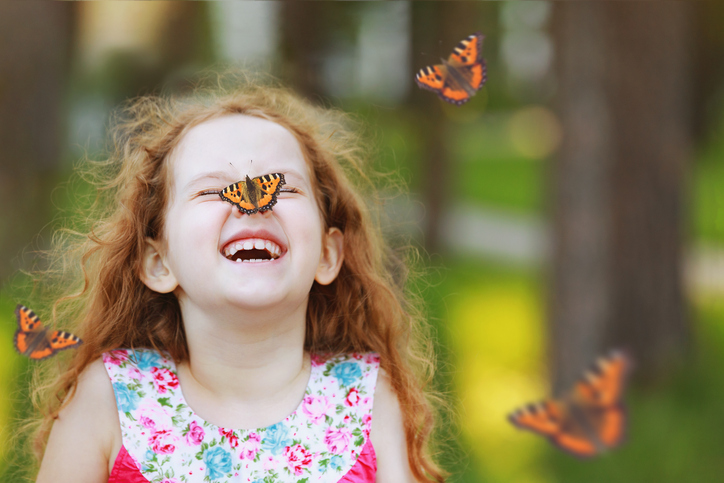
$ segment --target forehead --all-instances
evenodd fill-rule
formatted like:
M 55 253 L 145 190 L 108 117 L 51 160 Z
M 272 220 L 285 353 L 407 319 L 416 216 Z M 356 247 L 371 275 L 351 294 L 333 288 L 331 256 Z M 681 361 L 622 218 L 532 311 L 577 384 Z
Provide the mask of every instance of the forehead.
M 190 129 L 182 139 L 170 157 L 173 175 L 176 182 L 184 184 L 206 173 L 227 172 L 229 183 L 235 182 L 247 175 L 253 177 L 273 172 L 295 172 L 301 174 L 305 180 L 309 180 L 308 168 L 297 140 L 286 128 L 271 121 L 241 114 L 233 114 L 206 121 Z

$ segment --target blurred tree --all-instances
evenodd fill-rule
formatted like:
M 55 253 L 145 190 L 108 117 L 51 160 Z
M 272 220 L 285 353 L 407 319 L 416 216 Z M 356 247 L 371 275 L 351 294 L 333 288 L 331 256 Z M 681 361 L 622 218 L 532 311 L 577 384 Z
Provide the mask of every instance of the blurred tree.
M 50 191 L 57 182 L 56 176 L 59 169 L 64 131 L 61 121 L 68 68 L 74 4 L 70 3 L 12 2 L 0 2 L 0 133 L 0 209 L 4 215 L 0 218 L 0 252 L 8 259 L 17 255 L 19 251 L 51 218 Z M 0 267 L 0 286 L 16 268 L 3 263 Z
M 164 15 L 149 27 L 157 30 L 155 44 L 143 48 L 149 52 L 143 52 L 138 49 L 119 48 L 108 53 L 98 69 L 91 72 L 88 78 L 80 80 L 82 95 L 86 94 L 85 89 L 101 91 L 115 105 L 129 98 L 142 95 L 159 94 L 163 88 L 173 91 L 188 89 L 192 86 L 193 78 L 199 69 L 209 65 L 214 59 L 209 10 L 209 4 L 204 2 L 164 2 L 160 8 L 164 9 Z M 105 15 L 112 15 L 114 9 L 125 8 L 121 3 L 98 4 L 81 4 L 81 8 L 90 9 L 106 9 L 110 11 Z M 132 32 L 135 27 L 128 24 L 127 29 Z
M 556 390 L 569 385 L 594 356 L 611 345 L 631 348 L 641 375 L 650 377 L 680 357 L 687 345 L 688 331 L 682 279 L 682 250 L 685 172 L 691 148 L 691 91 L 692 5 L 684 2 L 647 3 L 609 2 L 554 3 L 554 32 L 558 57 L 559 98 L 558 107 L 565 135 L 553 172 L 554 245 L 553 284 L 551 299 L 552 363 Z
M 445 141 L 449 130 L 449 121 L 443 110 L 443 101 L 433 93 L 415 88 L 411 100 L 411 108 L 415 115 L 415 125 L 421 145 L 420 151 L 424 157 L 417 162 L 423 172 L 421 191 L 426 212 L 424 231 L 424 245 L 429 254 L 440 252 L 440 226 L 445 209 L 450 207 L 445 203 L 450 200 L 451 182 L 451 162 Z M 440 57 L 446 58 L 452 52 L 452 48 L 468 35 L 480 30 L 480 20 L 485 16 L 495 16 L 497 5 L 473 2 L 412 2 L 412 48 L 415 72 L 411 75 L 411 83 L 415 73 L 425 66 L 440 63 Z
M 696 29 L 694 28 L 696 53 L 695 58 L 694 79 L 695 85 L 693 89 L 694 131 L 697 138 L 705 137 L 708 133 L 707 129 L 718 122 L 724 102 L 724 63 L 721 58 L 724 47 L 724 2 L 716 1 L 699 2 L 695 12 Z
M 356 43 L 360 17 L 360 10 L 367 7 L 363 2 L 281 2 L 281 37 L 280 48 L 283 59 L 283 77 L 288 84 L 294 87 L 296 91 L 314 102 L 319 102 L 324 94 L 329 95 L 325 90 L 325 77 L 329 77 L 325 64 L 332 54 L 344 51 Z
M 282 2 L 281 29 L 282 33 L 281 48 L 288 72 L 286 76 L 298 92 L 309 98 L 318 98 L 322 93 L 322 33 L 322 23 L 324 11 L 327 2 Z

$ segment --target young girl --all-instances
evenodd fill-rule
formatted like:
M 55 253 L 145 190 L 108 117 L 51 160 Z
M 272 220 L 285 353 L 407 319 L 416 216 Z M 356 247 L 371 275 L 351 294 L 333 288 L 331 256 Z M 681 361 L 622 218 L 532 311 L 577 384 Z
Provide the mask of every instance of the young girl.
M 82 260 L 81 287 L 72 287 L 56 306 L 59 323 L 85 340 L 56 378 L 45 384 L 44 420 L 35 438 L 37 452 L 42 458 L 37 482 L 364 482 L 444 481 L 427 450 L 434 417 L 423 391 L 430 356 L 420 346 L 420 316 L 393 278 L 387 249 L 364 201 L 369 196 L 353 183 L 367 180 L 362 170 L 362 150 L 340 114 L 316 108 L 278 87 L 241 84 L 232 89 L 197 90 L 191 97 L 142 98 L 126 106 L 114 129 L 114 152 L 108 162 L 95 165 L 100 195 L 96 221 L 77 244 L 60 243 L 57 252 L 66 271 L 73 270 L 66 257 Z M 247 214 L 218 195 L 224 188 L 242 179 L 281 173 L 285 182 L 272 209 Z

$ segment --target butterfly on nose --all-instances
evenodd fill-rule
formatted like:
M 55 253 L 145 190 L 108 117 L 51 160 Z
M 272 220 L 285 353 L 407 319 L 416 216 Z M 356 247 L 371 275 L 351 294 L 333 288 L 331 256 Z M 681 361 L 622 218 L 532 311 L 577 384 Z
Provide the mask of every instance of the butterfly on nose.
M 241 213 L 250 215 L 259 212 L 263 212 L 272 209 L 277 202 L 277 198 L 282 186 L 286 184 L 283 173 L 273 173 L 251 178 L 247 175 L 244 180 L 232 184 L 222 190 L 219 194 L 222 200 L 226 201 L 237 207 Z

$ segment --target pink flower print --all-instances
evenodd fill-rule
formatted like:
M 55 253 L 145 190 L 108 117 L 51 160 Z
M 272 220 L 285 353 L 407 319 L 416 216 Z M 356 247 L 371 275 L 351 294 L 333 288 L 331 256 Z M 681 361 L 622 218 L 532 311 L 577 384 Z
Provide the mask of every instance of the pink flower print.
M 160 482 L 163 483 L 179 483 L 179 481 L 177 479 L 173 478 L 165 478 Z
M 276 462 L 273 456 L 269 455 L 263 458 L 264 463 L 263 467 L 265 471 L 269 471 L 274 470 L 276 466 Z
M 205 434 L 204 428 L 200 426 L 193 420 L 189 425 L 189 429 L 186 434 L 186 438 L 187 442 L 191 445 L 200 445 L 204 438 Z
M 128 360 L 127 352 L 122 350 L 115 350 L 103 355 L 103 362 L 119 366 L 124 362 Z
M 372 408 L 373 400 L 371 397 L 366 397 L 364 398 L 360 398 L 360 401 L 359 406 L 362 411 L 370 412 Z
M 256 433 L 253 432 L 249 434 L 248 439 L 241 445 L 240 450 L 240 459 L 254 460 L 255 457 L 260 448 L 260 444 L 261 440 L 260 436 Z
M 326 429 L 325 442 L 329 451 L 334 454 L 342 454 L 347 450 L 352 436 L 350 429 L 345 427 L 337 429 L 331 428 Z
M 154 429 L 156 425 L 155 422 L 148 417 L 146 416 L 141 416 L 140 421 L 143 427 L 151 429 Z
M 176 448 L 174 444 L 171 444 L 176 441 L 170 429 L 163 429 L 161 430 L 154 430 L 149 439 L 149 445 L 154 452 L 158 454 L 172 454 Z
M 300 444 L 297 445 L 285 447 L 283 454 L 287 460 L 287 466 L 292 473 L 297 476 L 301 476 L 304 469 L 308 469 L 311 465 L 312 461 L 312 454 Z
M 314 424 L 318 424 L 325 419 L 325 416 L 332 406 L 329 400 L 326 396 L 306 396 L 302 403 L 302 410 L 311 420 Z
M 141 417 L 145 417 L 154 423 L 156 428 L 164 428 L 173 426 L 173 422 L 171 417 L 158 402 L 158 401 L 152 398 L 143 398 L 138 407 L 137 412 Z
M 380 359 L 379 354 L 375 353 L 368 353 L 365 358 L 365 362 L 369 364 L 378 363 L 380 362 Z
M 144 376 L 143 375 L 140 370 L 135 367 L 133 367 L 129 369 L 129 376 L 134 380 L 138 381 L 142 380 Z
M 358 405 L 360 401 L 360 397 L 358 389 L 352 387 L 348 393 L 345 399 L 344 404 L 349 407 L 353 407 Z
M 228 440 L 231 447 L 234 448 L 238 447 L 239 443 L 238 437 L 234 432 L 233 430 L 226 430 L 223 428 L 219 428 L 219 433 L 221 436 L 225 436 Z
M 371 426 L 372 416 L 371 414 L 367 413 L 362 416 L 362 422 L 364 425 L 364 426 L 369 428 Z
M 161 367 L 161 368 L 153 366 L 150 371 L 152 375 L 154 384 L 159 393 L 163 394 L 166 393 L 168 388 L 177 389 L 179 385 L 176 375 L 168 369 Z
M 362 432 L 365 438 L 365 440 L 368 440 L 370 435 L 372 417 L 370 413 L 367 413 L 362 416 L 362 420 L 363 426 Z
M 315 354 L 311 354 L 310 358 L 312 367 L 323 366 L 326 362 L 326 357 L 323 355 Z
M 352 357 L 357 360 L 362 360 L 363 356 L 363 355 L 358 353 L 354 353 L 353 352 Z

